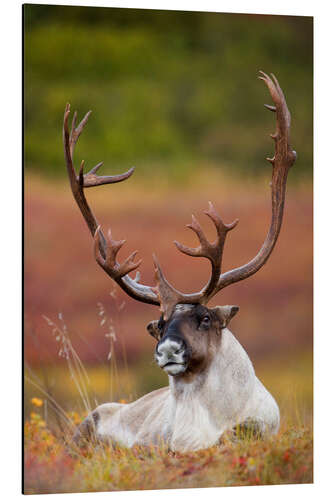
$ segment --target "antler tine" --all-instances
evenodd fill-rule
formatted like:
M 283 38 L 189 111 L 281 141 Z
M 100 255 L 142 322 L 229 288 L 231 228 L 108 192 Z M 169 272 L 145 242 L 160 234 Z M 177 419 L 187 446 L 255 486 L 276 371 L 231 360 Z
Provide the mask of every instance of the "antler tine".
M 75 146 L 84 128 L 88 121 L 90 115 L 91 115 L 92 111 L 90 109 L 85 115 L 77 127 L 76 128 L 77 115 L 77 111 L 74 112 L 73 117 L 71 131 L 70 136 L 70 140 L 71 154 L 72 158 L 73 158 Z
M 121 240 L 117 241 L 112 239 L 111 232 L 110 230 L 108 234 L 107 246 L 105 259 L 101 256 L 100 249 L 101 228 L 99 225 L 94 236 L 94 251 L 96 260 L 101 267 L 105 270 L 110 277 L 116 281 L 128 274 L 130 272 L 138 268 L 142 261 L 134 262 L 137 251 L 135 251 L 122 263 L 117 262 L 116 258 L 119 251 L 126 241 L 127 240 Z
M 107 266 L 112 267 L 116 265 L 116 258 L 119 251 L 125 243 L 126 241 L 125 239 L 121 240 L 113 240 L 112 237 L 111 229 L 109 229 L 108 232 L 107 244 L 107 248 L 105 262 Z M 97 232 L 100 232 L 100 227 L 99 225 L 99 231 Z
M 209 209 L 203 212 L 212 220 L 216 228 L 218 236 L 223 235 L 223 234 L 228 232 L 234 228 L 238 223 L 240 219 L 234 219 L 236 220 L 229 224 L 225 224 L 222 219 L 218 214 L 215 209 L 211 201 L 208 202 L 209 206 Z
M 73 195 L 82 214 L 94 239 L 94 249 L 95 257 L 98 263 L 107 273 L 110 277 L 116 281 L 127 294 L 136 299 L 150 304 L 159 305 L 157 295 L 152 291 L 151 287 L 139 283 L 137 278 L 133 279 L 128 275 L 140 265 L 142 261 L 135 262 L 134 259 L 137 252 L 133 252 L 124 262 L 118 264 L 116 257 L 125 240 L 116 241 L 112 239 L 111 232 L 108 239 L 104 236 L 103 232 L 87 202 L 84 192 L 84 188 L 92 187 L 107 184 L 111 184 L 123 181 L 132 175 L 134 167 L 122 174 L 111 176 L 99 176 L 95 174 L 104 162 L 100 162 L 84 175 L 84 161 L 81 162 L 78 176 L 77 177 L 73 163 L 73 158 L 75 146 L 84 128 L 88 121 L 91 111 L 88 112 L 76 127 L 77 113 L 74 113 L 70 133 L 68 123 L 70 111 L 70 105 L 66 104 L 63 126 L 63 136 L 65 159 L 71 187 Z
M 190 256 L 197 257 L 203 257 L 205 252 L 208 247 L 209 243 L 205 236 L 201 226 L 197 220 L 193 214 L 192 217 L 192 222 L 185 226 L 195 232 L 199 240 L 200 244 L 197 248 L 191 248 L 184 245 L 175 240 L 174 242 L 178 249 L 183 253 Z
M 133 173 L 136 168 L 132 167 L 126 172 L 122 174 L 109 176 L 97 176 L 96 173 L 103 164 L 103 162 L 99 162 L 98 164 L 91 169 L 88 173 L 83 175 L 83 187 L 86 188 L 93 187 L 99 185 L 109 184 L 121 182 L 126 179 L 130 177 Z M 75 146 L 83 130 L 87 123 L 92 112 L 90 109 L 86 114 L 77 127 L 76 126 L 77 115 L 77 111 L 74 112 L 71 131 L 69 135 L 69 140 L 70 154 L 73 162 L 74 152 Z M 66 107 L 67 116 L 66 125 L 68 131 L 68 124 L 67 122 L 70 111 L 70 106 L 68 103 Z

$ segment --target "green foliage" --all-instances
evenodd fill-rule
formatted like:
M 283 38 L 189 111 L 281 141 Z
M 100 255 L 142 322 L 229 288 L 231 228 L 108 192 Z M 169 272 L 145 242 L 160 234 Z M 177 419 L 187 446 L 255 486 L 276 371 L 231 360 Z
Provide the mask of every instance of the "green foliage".
M 274 126 L 272 116 L 261 105 L 269 100 L 266 88 L 255 78 L 259 69 L 276 73 L 286 93 L 293 119 L 292 142 L 299 155 L 299 171 L 309 172 L 312 165 L 312 18 L 201 13 L 170 12 L 124 9 L 26 5 L 24 9 L 25 29 L 25 164 L 44 173 L 64 175 L 61 132 L 64 107 L 68 100 L 81 116 L 92 107 L 94 113 L 78 147 L 77 162 L 83 157 L 90 166 L 103 159 L 108 169 L 115 172 L 134 164 L 147 176 L 154 169 L 166 169 L 169 176 L 175 171 L 199 168 L 203 163 L 231 165 L 234 171 L 253 172 L 267 168 L 264 159 L 273 147 L 267 138 Z

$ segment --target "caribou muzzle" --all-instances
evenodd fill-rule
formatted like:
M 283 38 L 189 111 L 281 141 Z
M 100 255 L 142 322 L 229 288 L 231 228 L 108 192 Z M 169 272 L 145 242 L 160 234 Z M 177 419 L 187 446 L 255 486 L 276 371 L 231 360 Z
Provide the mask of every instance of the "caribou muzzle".
M 190 348 L 180 334 L 171 333 L 171 334 L 166 333 L 158 343 L 155 350 L 155 359 L 160 368 L 162 368 L 168 374 L 174 376 L 185 372 L 188 366 L 188 362 L 190 358 Z

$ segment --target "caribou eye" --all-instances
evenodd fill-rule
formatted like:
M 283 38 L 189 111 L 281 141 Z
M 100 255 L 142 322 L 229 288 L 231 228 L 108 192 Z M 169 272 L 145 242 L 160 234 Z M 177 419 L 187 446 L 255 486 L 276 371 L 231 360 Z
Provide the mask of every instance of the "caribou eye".
M 201 321 L 200 326 L 205 327 L 209 327 L 211 322 L 210 316 L 208 315 L 206 315 L 206 317 L 205 315 Z

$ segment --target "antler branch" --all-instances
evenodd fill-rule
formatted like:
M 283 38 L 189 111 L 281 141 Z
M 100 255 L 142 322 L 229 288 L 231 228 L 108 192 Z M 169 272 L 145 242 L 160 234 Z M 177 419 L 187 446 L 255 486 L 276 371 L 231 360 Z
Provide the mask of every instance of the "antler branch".
M 77 116 L 77 112 L 74 113 L 70 133 L 68 123 L 71 105 L 67 104 L 65 109 L 63 129 L 63 136 L 65 159 L 71 187 L 73 195 L 82 214 L 94 239 L 94 247 L 95 257 L 98 263 L 107 273 L 110 277 L 116 281 L 119 285 L 127 294 L 136 299 L 151 304 L 159 305 L 159 301 L 156 295 L 150 287 L 139 283 L 138 276 L 134 280 L 127 274 L 134 270 L 140 265 L 142 261 L 134 262 L 134 258 L 137 252 L 133 252 L 123 263 L 118 263 L 115 257 L 126 240 L 118 241 L 113 240 L 110 231 L 108 240 L 104 235 L 86 199 L 84 192 L 84 188 L 121 182 L 130 177 L 134 171 L 134 167 L 122 174 L 111 176 L 99 176 L 95 174 L 104 162 L 100 162 L 84 175 L 84 162 L 82 160 L 78 176 L 76 174 L 73 162 L 74 152 L 75 146 L 89 118 L 91 111 L 86 114 L 78 126 L 76 126 Z
M 192 223 L 186 226 L 196 233 L 200 243 L 199 247 L 191 248 L 186 246 L 176 241 L 174 242 L 179 250 L 185 254 L 194 257 L 205 257 L 210 261 L 212 269 L 210 280 L 204 289 L 201 293 L 202 300 L 205 300 L 215 288 L 220 277 L 223 252 L 226 237 L 227 233 L 237 225 L 239 219 L 236 219 L 232 224 L 225 224 L 215 210 L 213 204 L 209 201 L 209 209 L 203 212 L 211 219 L 215 226 L 217 234 L 217 238 L 214 243 L 210 243 L 206 237 L 197 219 L 192 214 Z
M 125 276 L 132 271 L 138 268 L 142 261 L 142 259 L 137 262 L 133 262 L 137 252 L 136 250 L 121 264 L 117 262 L 116 257 L 120 249 L 125 244 L 126 240 L 117 241 L 112 239 L 111 230 L 109 230 L 105 258 L 102 257 L 100 250 L 102 234 L 100 226 L 97 227 L 94 238 L 94 251 L 96 260 L 100 266 L 104 269 L 111 278 L 117 281 Z
M 271 186 L 272 192 L 272 213 L 271 224 L 265 240 L 258 254 L 248 263 L 240 267 L 227 272 L 221 275 L 216 292 L 233 283 L 246 279 L 258 271 L 265 263 L 268 259 L 277 241 L 282 223 L 284 206 L 286 185 L 288 173 L 290 168 L 296 160 L 296 152 L 291 148 L 290 141 L 290 125 L 291 121 L 290 114 L 283 92 L 276 78 L 272 73 L 272 78 L 260 70 L 261 76 L 258 77 L 264 81 L 269 90 L 275 106 L 264 105 L 270 110 L 276 113 L 276 129 L 275 133 L 271 135 L 275 143 L 275 153 L 273 158 L 267 158 L 273 167 Z
M 286 183 L 289 170 L 296 158 L 296 152 L 291 149 L 289 136 L 290 130 L 290 114 L 283 93 L 275 76 L 270 77 L 261 71 L 259 78 L 263 80 L 269 90 L 275 106 L 264 105 L 270 110 L 276 113 L 277 118 L 276 131 L 271 136 L 275 143 L 275 154 L 273 158 L 266 158 L 273 165 L 272 182 L 272 215 L 271 224 L 265 240 L 258 254 L 248 263 L 240 267 L 221 274 L 221 266 L 224 244 L 227 233 L 236 226 L 238 219 L 229 225 L 225 225 L 210 202 L 209 210 L 205 212 L 211 219 L 216 227 L 218 238 L 214 243 L 210 243 L 205 236 L 201 227 L 197 220 L 192 215 L 192 223 L 187 226 L 197 234 L 200 244 L 197 248 L 191 248 L 175 242 L 178 249 L 185 254 L 194 257 L 204 257 L 210 260 L 212 268 L 211 279 L 200 292 L 191 294 L 183 294 L 172 287 L 165 279 L 158 263 L 155 261 L 159 295 L 164 313 L 169 316 L 175 304 L 180 303 L 206 303 L 220 290 L 231 284 L 245 279 L 257 272 L 267 261 L 276 243 L 282 223 L 285 195 Z

